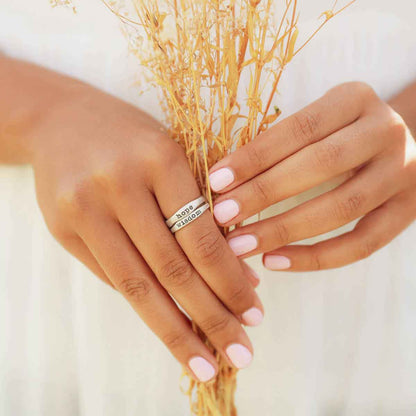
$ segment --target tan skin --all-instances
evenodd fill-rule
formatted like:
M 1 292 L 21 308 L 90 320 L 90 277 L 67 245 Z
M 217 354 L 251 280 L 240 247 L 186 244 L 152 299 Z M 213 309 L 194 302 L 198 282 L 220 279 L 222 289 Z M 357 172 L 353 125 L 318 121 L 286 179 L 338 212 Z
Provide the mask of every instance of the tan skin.
M 253 308 L 264 311 L 254 289 L 258 282 L 251 271 L 233 252 L 219 232 L 212 216 L 208 213 L 172 237 L 163 220 L 189 201 L 200 195 L 180 146 L 170 140 L 158 122 L 138 109 L 83 83 L 36 66 L 0 56 L 0 163 L 33 165 L 39 203 L 50 231 L 62 245 L 104 281 L 118 290 L 185 367 L 193 357 L 203 357 L 217 370 L 216 360 L 191 329 L 189 320 L 177 307 L 170 296 L 174 297 L 229 362 L 227 346 L 238 343 L 252 352 L 252 346 L 243 328 L 244 312 Z M 343 157 L 336 160 L 342 169 L 359 178 L 352 189 L 342 188 L 337 200 L 342 208 L 343 197 L 360 195 L 359 202 L 335 218 L 328 216 L 333 198 L 322 199 L 271 220 L 286 227 L 273 223 L 271 229 L 285 231 L 268 236 L 264 223 L 244 227 L 233 233 L 230 238 L 249 232 L 258 234 L 260 245 L 256 252 L 265 251 L 291 256 L 292 270 L 311 270 L 342 265 L 362 257 L 393 238 L 413 220 L 416 212 L 415 145 L 405 122 L 367 86 L 360 84 L 338 87 L 305 110 L 270 129 L 263 137 L 220 162 L 212 171 L 225 167 L 232 169 L 236 178 L 234 183 L 224 190 L 218 201 L 236 197 L 242 210 L 240 216 L 228 223 L 233 224 L 275 202 L 297 193 L 335 174 L 331 157 L 317 157 L 317 151 L 299 156 L 304 148 L 325 144 L 330 132 L 343 145 L 331 144 L 331 151 L 339 148 Z M 371 211 L 354 233 L 310 248 L 286 245 L 312 234 L 318 234 Z M 412 129 L 416 127 L 415 101 L 416 88 L 412 85 L 392 102 Z M 263 188 L 251 184 L 274 167 L 286 185 L 262 194 L 260 200 L 254 192 Z M 312 212 L 318 220 L 321 211 L 327 214 L 315 230 L 306 223 Z M 308 181 L 289 181 L 287 172 L 307 174 Z M 344 109 L 346 120 L 331 112 L 332 100 Z M 306 222 L 300 233 L 296 222 L 284 221 L 296 217 Z M 353 129 L 351 145 L 344 138 L 346 128 Z M 380 171 L 386 173 L 386 181 L 379 187 Z M 363 136 L 370 138 L 364 153 Z M 353 247 L 353 256 L 344 254 Z
M 222 189 L 213 211 L 223 225 L 231 226 L 274 204 L 342 175 L 346 177 L 340 186 L 279 215 L 238 229 L 228 235 L 229 244 L 238 248 L 237 252 L 242 258 L 263 252 L 263 264 L 271 270 L 310 271 L 340 267 L 367 257 L 388 243 L 413 222 L 416 216 L 416 146 L 412 132 L 416 131 L 416 84 L 411 85 L 388 104 L 382 101 L 368 85 L 356 82 L 337 86 L 303 110 L 277 124 L 254 141 L 221 161 L 211 169 L 211 173 L 224 169 L 231 171 L 234 181 Z M 292 244 L 339 228 L 361 217 L 353 231 L 312 245 Z M 238 207 L 233 218 L 224 220 L 220 209 L 226 201 L 234 201 Z M 246 253 L 242 248 L 241 241 L 248 241 L 254 242 Z
M 253 352 L 250 341 L 242 326 L 246 321 L 244 312 L 253 308 L 264 310 L 254 289 L 258 282 L 248 267 L 234 255 L 208 212 L 173 236 L 163 221 L 181 207 L 200 195 L 182 148 L 169 138 L 159 123 L 135 107 L 83 83 L 27 63 L 3 57 L 0 62 L 0 163 L 31 163 L 34 171 L 38 201 L 50 231 L 62 245 L 104 281 L 118 290 L 179 361 L 186 367 L 194 357 L 202 357 L 217 371 L 216 359 L 191 328 L 190 320 L 183 314 L 169 295 L 173 296 L 230 363 L 238 366 L 227 353 L 228 346 L 238 344 Z

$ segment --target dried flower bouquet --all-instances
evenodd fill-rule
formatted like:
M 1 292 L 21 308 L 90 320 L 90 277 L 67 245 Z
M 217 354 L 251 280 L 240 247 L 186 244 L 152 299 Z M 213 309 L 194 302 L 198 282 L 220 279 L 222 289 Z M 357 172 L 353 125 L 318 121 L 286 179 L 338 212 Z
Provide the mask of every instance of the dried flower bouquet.
M 212 197 L 208 180 L 208 172 L 210 167 L 230 152 L 254 139 L 279 118 L 280 110 L 276 103 L 279 82 L 286 67 L 292 60 L 312 39 L 326 23 L 356 0 L 339 7 L 336 0 L 330 9 L 321 14 L 317 29 L 298 46 L 298 35 L 299 7 L 296 0 L 103 0 L 104 5 L 120 19 L 132 52 L 140 59 L 141 71 L 145 71 L 149 85 L 157 86 L 161 94 L 161 102 L 166 118 L 165 122 L 171 137 L 183 146 L 195 177 L 212 207 Z M 199 416 L 236 416 L 237 412 L 234 400 L 236 385 L 236 373 L 212 346 L 201 331 L 195 325 L 194 330 L 204 339 L 218 359 L 220 371 L 215 381 L 209 384 L 203 384 L 190 380 L 189 386 L 185 389 L 190 398 L 192 412 Z M 66 5 L 75 8 L 70 0 L 51 0 L 52 5 Z

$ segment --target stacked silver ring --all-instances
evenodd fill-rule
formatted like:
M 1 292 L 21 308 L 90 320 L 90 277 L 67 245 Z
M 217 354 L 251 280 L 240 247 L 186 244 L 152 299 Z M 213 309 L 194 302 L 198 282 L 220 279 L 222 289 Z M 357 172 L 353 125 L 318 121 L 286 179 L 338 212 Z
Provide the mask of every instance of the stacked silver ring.
M 166 223 L 170 230 L 173 234 L 185 227 L 200 217 L 203 213 L 209 209 L 209 205 L 206 200 L 204 196 L 200 196 L 200 197 L 188 203 L 181 208 L 176 212 L 168 219 L 167 218 Z

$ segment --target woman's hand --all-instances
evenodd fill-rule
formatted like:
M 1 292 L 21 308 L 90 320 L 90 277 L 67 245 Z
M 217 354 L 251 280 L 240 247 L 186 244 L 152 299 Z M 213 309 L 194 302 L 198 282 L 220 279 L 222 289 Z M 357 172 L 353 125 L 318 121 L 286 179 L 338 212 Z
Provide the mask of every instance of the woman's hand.
M 298 113 L 284 120 L 252 142 L 221 161 L 212 168 L 210 178 L 212 190 L 220 193 L 213 212 L 219 224 L 230 226 L 241 222 L 271 205 L 305 191 L 342 174 L 347 174 L 348 179 L 335 189 L 272 218 L 239 228 L 228 235 L 228 242 L 237 255 L 244 257 L 264 252 L 264 266 L 273 270 L 306 271 L 339 267 L 365 258 L 388 243 L 416 218 L 416 148 L 414 140 L 403 119 L 375 94 L 371 88 L 361 83 L 347 83 L 332 89 L 321 98 Z M 363 216 L 352 232 L 312 245 L 288 245 L 333 230 Z
M 33 131 L 32 160 L 35 175 L 38 200 L 50 231 L 63 246 L 103 280 L 120 291 L 146 323 L 160 338 L 183 365 L 187 366 L 197 379 L 204 382 L 214 377 L 218 367 L 214 356 L 192 330 L 190 321 L 177 307 L 171 296 L 177 301 L 223 355 L 235 367 L 242 368 L 248 365 L 252 356 L 252 346 L 241 324 L 256 325 L 260 323 L 263 315 L 262 305 L 254 290 L 257 281 L 251 270 L 236 257 L 221 234 L 211 214 L 207 212 L 173 236 L 164 221 L 187 203 L 201 195 L 192 174 L 182 148 L 168 137 L 156 121 L 136 108 L 88 86 L 74 88 L 71 97 L 50 108 Z

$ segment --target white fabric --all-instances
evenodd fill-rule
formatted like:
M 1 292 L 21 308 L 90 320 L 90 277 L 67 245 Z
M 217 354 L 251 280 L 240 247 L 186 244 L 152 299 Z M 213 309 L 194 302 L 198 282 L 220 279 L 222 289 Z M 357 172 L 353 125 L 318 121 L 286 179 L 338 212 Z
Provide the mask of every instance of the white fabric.
M 180 367 L 119 295 L 101 283 L 65 252 L 48 234 L 35 200 L 34 184 L 30 167 L 3 167 L 0 172 L 0 414 L 6 416 L 30 415 L 35 416 L 181 416 L 189 414 L 187 399 L 178 390 Z M 416 280 L 414 269 L 416 228 L 414 224 L 391 244 L 367 260 L 336 271 L 295 274 L 262 272 L 263 281 L 259 291 L 267 312 L 264 325 L 249 331 L 254 340 L 256 358 L 251 368 L 240 373 L 238 395 L 239 415 L 332 416 L 412 416 L 416 411 Z M 317 98 L 330 87 L 344 81 L 362 80 L 371 84 L 383 98 L 387 98 L 416 77 L 416 58 L 415 3 L 411 0 L 359 0 L 357 5 L 328 26 L 287 70 L 282 83 L 280 107 L 289 114 Z M 0 0 L 0 48 L 8 54 L 35 62 L 80 78 L 159 115 L 158 104 L 154 96 L 138 96 L 134 87 L 136 62 L 126 51 L 126 43 L 115 20 L 98 0 L 81 1 L 77 17 L 66 10 L 51 10 L 46 0 Z M 316 23 L 316 11 L 324 11 L 330 0 L 309 1 L 303 0 L 305 27 Z M 259 258 L 251 262 L 261 271 Z

